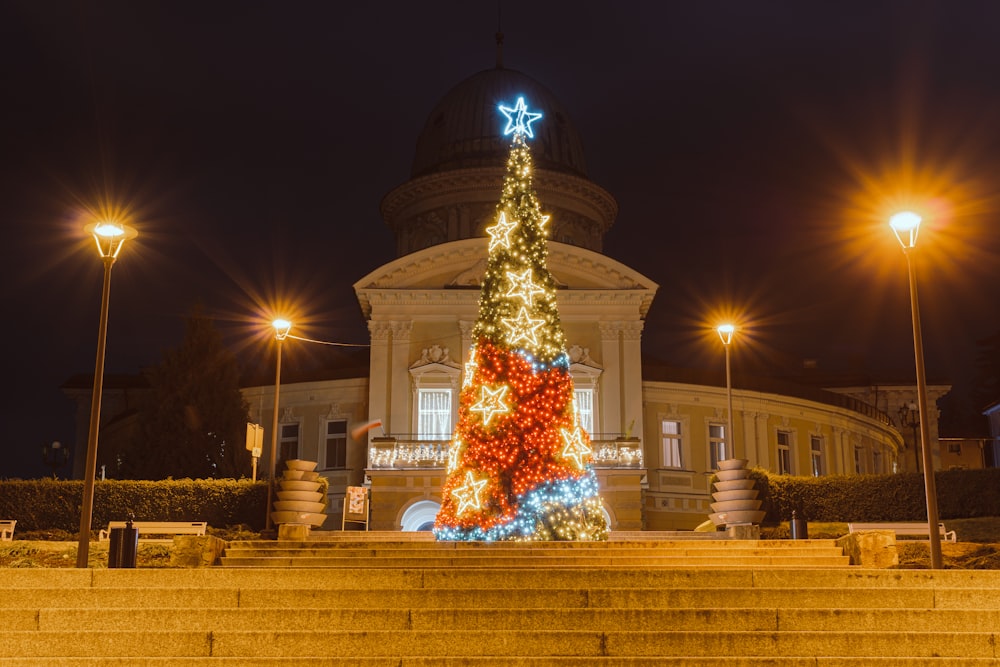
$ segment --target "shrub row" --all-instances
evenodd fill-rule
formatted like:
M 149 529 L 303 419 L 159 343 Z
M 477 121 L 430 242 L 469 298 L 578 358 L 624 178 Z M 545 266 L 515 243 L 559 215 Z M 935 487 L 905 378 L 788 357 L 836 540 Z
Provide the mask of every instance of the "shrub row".
M 221 528 L 243 524 L 257 531 L 264 527 L 267 483 L 244 480 L 196 480 L 185 479 L 153 481 L 123 480 L 98 481 L 95 485 L 92 524 L 94 531 L 106 527 L 110 520 L 126 520 L 131 513 L 136 521 L 206 521 L 209 526 Z M 39 479 L 31 480 L 0 481 L 0 518 L 17 520 L 17 531 L 62 530 L 75 534 L 79 531 L 84 482 L 77 480 Z
M 749 474 L 755 481 L 762 502 L 761 509 L 766 511 L 765 524 L 773 524 L 789 520 L 794 509 L 800 519 L 836 522 L 914 521 L 927 520 L 924 475 L 920 473 L 810 477 L 797 477 L 773 474 L 761 469 L 752 469 Z M 939 471 L 935 474 L 939 519 L 946 519 L 1000 516 L 1000 469 Z

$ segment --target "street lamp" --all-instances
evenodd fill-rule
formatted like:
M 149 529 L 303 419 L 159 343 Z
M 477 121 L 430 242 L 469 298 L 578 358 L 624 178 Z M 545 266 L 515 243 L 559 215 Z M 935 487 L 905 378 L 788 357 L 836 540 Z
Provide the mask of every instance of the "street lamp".
M 278 444 L 279 410 L 279 401 L 282 343 L 289 333 L 292 324 L 286 319 L 277 319 L 272 322 L 275 332 L 275 337 L 277 348 L 272 431 L 272 441 L 269 456 L 269 471 L 265 526 L 266 530 L 270 530 L 272 526 L 271 513 L 275 475 L 276 459 L 276 451 Z
M 87 225 L 84 230 L 93 236 L 104 266 L 102 298 L 95 369 L 93 384 L 90 420 L 84 476 L 84 490 L 81 511 L 80 529 L 76 568 L 87 568 L 89 559 L 89 547 L 95 482 L 97 465 L 97 453 L 106 343 L 110 290 L 111 269 L 117 258 L 125 241 L 137 237 L 137 230 L 117 222 L 105 221 Z
M 726 374 L 727 401 L 728 403 L 728 434 L 727 438 L 732 444 L 732 452 L 729 453 L 732 458 L 736 457 L 735 448 L 735 436 L 733 428 L 733 413 L 730 350 L 730 346 L 735 330 L 735 326 L 727 323 L 718 326 L 717 331 L 724 346 L 725 350 Z
M 53 479 L 57 478 L 57 470 L 67 463 L 68 463 L 70 454 L 69 448 L 63 447 L 61 441 L 54 441 L 51 443 L 46 443 L 42 445 L 42 450 L 43 460 L 46 465 L 52 468 L 53 472 Z
M 920 440 L 926 501 L 927 517 L 929 524 L 931 568 L 939 570 L 942 566 L 940 535 L 938 529 L 938 511 L 932 455 L 930 449 L 930 440 L 925 371 L 914 258 L 912 254 L 915 248 L 921 217 L 913 212 L 899 212 L 891 218 L 889 223 L 901 245 L 907 261 L 917 386 L 917 410 L 922 417 L 920 421 Z

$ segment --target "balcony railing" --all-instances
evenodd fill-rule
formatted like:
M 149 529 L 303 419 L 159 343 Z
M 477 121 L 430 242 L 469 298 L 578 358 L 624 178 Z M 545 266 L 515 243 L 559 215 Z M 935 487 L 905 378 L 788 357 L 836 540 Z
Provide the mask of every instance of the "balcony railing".
M 369 468 L 376 469 L 398 470 L 432 468 L 444 468 L 447 462 L 449 445 L 449 440 L 424 440 L 412 435 L 374 437 L 369 448 Z M 643 468 L 643 455 L 641 441 L 637 438 L 627 438 L 623 436 L 611 434 L 597 434 L 590 440 L 593 451 L 593 467 L 598 468 Z

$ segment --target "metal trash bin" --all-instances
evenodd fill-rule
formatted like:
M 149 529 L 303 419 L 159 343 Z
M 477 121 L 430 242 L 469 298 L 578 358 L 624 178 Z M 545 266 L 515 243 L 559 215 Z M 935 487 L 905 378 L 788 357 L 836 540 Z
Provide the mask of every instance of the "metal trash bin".
M 795 540 L 804 539 L 808 539 L 808 529 L 806 520 L 798 518 L 796 510 L 792 514 L 790 524 L 791 539 Z
M 108 558 L 108 568 L 136 568 L 138 539 L 138 531 L 130 519 L 126 523 L 126 527 L 111 528 Z

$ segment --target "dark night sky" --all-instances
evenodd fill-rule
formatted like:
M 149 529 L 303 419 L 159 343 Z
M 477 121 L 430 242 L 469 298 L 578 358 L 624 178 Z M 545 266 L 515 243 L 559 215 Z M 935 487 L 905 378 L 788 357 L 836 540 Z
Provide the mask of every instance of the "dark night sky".
M 644 334 L 645 352 L 675 365 L 714 368 L 723 356 L 705 331 L 716 312 L 736 312 L 743 329 L 733 364 L 779 375 L 814 357 L 825 370 L 859 370 L 884 378 L 912 378 L 913 358 L 905 259 L 884 221 L 895 206 L 910 205 L 925 213 L 919 283 L 929 378 L 962 383 L 975 362 L 975 340 L 1000 329 L 996 287 L 1000 282 L 1000 122 L 1000 5 L 994 2 L 579 2 L 504 3 L 505 64 L 543 82 L 561 101 L 582 135 L 590 177 L 617 197 L 621 211 L 604 250 L 661 285 Z M 247 360 L 266 360 L 267 347 L 250 333 L 255 316 L 278 297 L 297 304 L 302 335 L 341 342 L 367 342 L 351 284 L 394 256 L 392 238 L 378 214 L 381 197 L 407 179 L 417 137 L 431 108 L 454 84 L 495 64 L 496 3 L 463 0 L 424 3 L 66 2 L 11 0 L 0 7 L 0 214 L 8 238 L 1 249 L 5 385 L 0 477 L 42 475 L 40 445 L 58 439 L 75 447 L 71 404 L 58 389 L 71 375 L 93 372 L 101 285 L 101 262 L 80 229 L 103 200 L 125 205 L 140 236 L 114 267 L 106 373 L 135 373 L 180 341 L 183 317 L 200 301 Z

